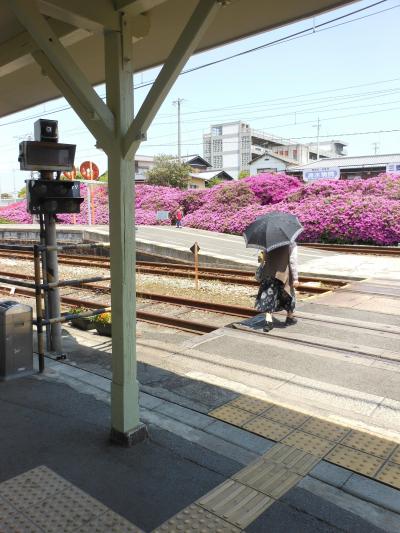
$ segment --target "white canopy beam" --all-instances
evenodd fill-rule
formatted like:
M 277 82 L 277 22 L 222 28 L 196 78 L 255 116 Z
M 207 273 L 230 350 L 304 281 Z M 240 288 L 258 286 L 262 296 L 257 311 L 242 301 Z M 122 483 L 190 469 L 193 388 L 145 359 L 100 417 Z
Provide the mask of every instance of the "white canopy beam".
M 80 101 L 80 109 L 84 108 L 86 116 L 90 117 L 87 127 L 96 131 L 96 135 L 101 133 L 99 139 L 101 146 L 105 151 L 109 150 L 112 143 L 112 133 L 114 129 L 114 119 L 113 115 L 107 106 L 97 94 L 66 50 L 62 45 L 46 20 L 40 13 L 35 2 L 31 0 L 8 0 L 10 6 L 14 11 L 21 24 L 25 27 L 43 55 L 35 54 L 39 61 L 44 54 L 48 68 L 47 73 L 54 83 L 62 85 L 65 98 L 73 105 Z
M 39 0 L 39 8 L 42 13 L 55 19 L 57 19 L 77 27 L 86 29 L 94 32 L 101 31 L 105 28 L 119 30 L 119 16 L 118 12 L 114 10 L 111 0 L 97 0 L 93 2 L 83 0 L 68 0 L 67 4 L 64 0 Z
M 89 110 L 77 95 L 73 92 L 68 84 L 55 68 L 42 51 L 38 50 L 32 53 L 32 55 L 36 62 L 41 66 L 44 75 L 48 76 L 53 82 L 64 96 L 79 117 L 96 139 L 96 146 L 104 149 L 107 153 L 112 149 L 111 132 L 105 130 L 103 123 L 95 118 L 94 119 L 93 111 Z
M 137 15 L 146 12 L 167 0 L 113 0 L 114 5 L 116 10 L 122 11 L 127 14 L 132 15 Z
M 223 0 L 200 0 L 182 32 L 169 56 L 125 136 L 123 140 L 123 155 L 131 158 L 138 148 L 141 142 L 146 139 L 146 132 L 164 100 L 180 73 L 183 67 L 196 48 L 201 39 L 223 3 Z
M 27 31 L 24 31 L 0 45 L 0 77 L 4 76 L 34 62 L 31 53 L 39 49 Z M 68 46 L 77 42 L 91 35 L 90 33 L 84 30 L 75 28 L 62 22 L 56 21 L 48 21 L 51 27 L 64 46 Z

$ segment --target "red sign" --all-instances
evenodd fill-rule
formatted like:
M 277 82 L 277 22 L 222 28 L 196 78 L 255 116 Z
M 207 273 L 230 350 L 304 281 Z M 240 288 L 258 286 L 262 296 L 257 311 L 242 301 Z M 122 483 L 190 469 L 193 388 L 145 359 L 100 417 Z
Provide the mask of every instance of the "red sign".
M 82 176 L 85 180 L 97 180 L 99 177 L 99 170 L 98 166 L 94 163 L 90 161 L 84 161 L 80 166 L 80 172 Z
M 69 171 L 65 171 L 61 174 L 68 180 L 74 180 L 76 177 L 77 172 L 75 167 L 74 166 L 73 170 Z

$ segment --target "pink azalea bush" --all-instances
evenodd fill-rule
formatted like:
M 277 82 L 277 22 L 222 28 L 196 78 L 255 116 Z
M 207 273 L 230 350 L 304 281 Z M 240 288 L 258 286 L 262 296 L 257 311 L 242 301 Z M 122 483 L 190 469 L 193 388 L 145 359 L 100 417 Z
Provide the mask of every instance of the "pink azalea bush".
M 273 210 L 286 211 L 298 216 L 305 229 L 298 240 L 305 242 L 315 241 L 391 245 L 400 243 L 400 174 L 383 174 L 369 179 L 326 181 L 304 184 L 296 178 L 282 174 L 265 173 L 229 183 L 222 183 L 206 190 L 183 190 L 160 186 L 138 185 L 135 191 L 136 223 L 146 225 L 171 224 L 179 207 L 185 212 L 183 226 L 235 234 L 241 234 L 249 224 L 259 216 Z M 0 222 L 31 223 L 33 218 L 26 211 L 26 201 L 21 201 L 0 209 Z M 95 186 L 95 224 L 108 224 L 108 186 Z M 60 223 L 72 224 L 75 218 L 77 224 L 86 224 L 88 219 L 87 188 L 81 184 L 81 194 L 85 198 L 79 215 L 59 215 Z M 159 210 L 170 212 L 170 220 L 157 220 L 156 215 Z
M 286 175 L 282 173 L 275 174 L 263 173 L 256 176 L 248 177 L 242 181 L 247 184 L 262 205 L 274 204 L 286 199 L 289 194 L 299 190 L 302 184 L 298 178 Z

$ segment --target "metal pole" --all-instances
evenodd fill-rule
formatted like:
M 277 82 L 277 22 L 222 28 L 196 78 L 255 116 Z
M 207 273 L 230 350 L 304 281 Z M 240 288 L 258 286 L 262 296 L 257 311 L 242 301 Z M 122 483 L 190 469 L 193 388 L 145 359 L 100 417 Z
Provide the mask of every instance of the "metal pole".
M 317 160 L 319 160 L 319 154 L 320 148 L 319 150 L 320 138 L 320 119 L 318 115 L 317 130 Z
M 57 249 L 45 251 L 46 259 L 46 283 L 59 283 L 58 260 L 58 256 Z M 45 244 L 48 246 L 57 246 L 56 229 L 56 217 L 52 214 L 44 214 L 44 228 Z M 48 290 L 48 298 L 49 318 L 60 316 L 61 312 L 60 293 L 58 286 Z M 55 352 L 58 356 L 62 356 L 62 329 L 61 324 L 57 323 L 51 325 L 50 332 L 50 349 Z M 53 175 L 52 171 L 42 171 L 41 174 L 42 179 L 52 179 Z
M 46 254 L 42 247 L 41 257 L 42 271 L 43 282 L 44 284 L 48 283 L 47 274 L 47 263 Z M 43 247 L 46 243 L 45 234 L 44 215 L 40 213 L 39 217 L 40 229 L 40 243 Z M 50 319 L 49 311 L 48 292 L 44 291 L 44 315 L 46 320 Z M 46 325 L 46 340 L 47 350 L 51 350 L 50 329 L 51 331 L 50 325 Z
M 194 252 L 195 272 L 195 289 L 198 290 L 199 290 L 199 281 L 198 262 L 198 253 L 199 247 L 197 242 L 196 240 L 194 247 Z
M 177 106 L 178 114 L 178 124 L 177 122 L 178 130 L 178 159 L 180 163 L 181 161 L 181 102 L 183 102 L 183 99 L 179 98 L 172 103 Z
M 39 363 L 39 371 L 41 374 L 44 370 L 44 346 L 43 323 L 42 325 L 43 315 L 42 302 L 41 291 L 40 284 L 41 286 L 40 261 L 40 253 L 39 249 L 36 244 L 34 247 L 34 264 L 35 286 L 36 308 L 37 332 L 37 344 Z
M 181 161 L 181 106 L 181 100 L 182 99 L 178 98 L 178 157 L 180 163 Z

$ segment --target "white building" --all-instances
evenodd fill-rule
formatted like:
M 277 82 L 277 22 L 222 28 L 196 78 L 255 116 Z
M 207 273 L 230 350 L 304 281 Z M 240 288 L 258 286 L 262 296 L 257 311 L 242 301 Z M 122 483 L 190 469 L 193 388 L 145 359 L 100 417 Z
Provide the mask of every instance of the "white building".
M 266 151 L 276 153 L 277 155 L 297 164 L 306 164 L 313 160 L 317 159 L 317 151 L 320 158 L 345 155 L 344 148 L 348 145 L 338 140 L 320 142 L 318 147 L 315 143 L 301 144 L 257 130 L 251 128 L 248 124 L 241 121 L 230 122 L 212 125 L 209 133 L 203 135 L 203 157 L 211 163 L 213 169 L 223 169 L 236 179 L 241 171 L 250 171 L 250 163 L 256 156 L 263 155 Z
M 135 182 L 144 182 L 147 176 L 147 172 L 154 166 L 154 156 L 139 155 L 135 155 L 134 161 L 135 165 Z
M 270 151 L 267 151 L 262 155 L 257 156 L 250 161 L 249 166 L 249 171 L 251 176 L 263 173 L 276 172 L 285 172 L 288 167 L 292 167 L 298 163 L 294 161 L 277 155 Z
M 379 154 L 359 156 L 348 156 L 344 157 L 323 159 L 322 161 L 314 161 L 306 165 L 287 167 L 287 173 L 295 176 L 302 177 L 304 171 L 317 171 L 321 168 L 325 169 L 339 168 L 340 174 L 340 179 L 356 179 L 373 177 L 381 173 L 388 172 L 400 172 L 400 153 L 392 154 Z

